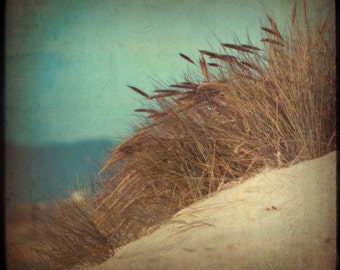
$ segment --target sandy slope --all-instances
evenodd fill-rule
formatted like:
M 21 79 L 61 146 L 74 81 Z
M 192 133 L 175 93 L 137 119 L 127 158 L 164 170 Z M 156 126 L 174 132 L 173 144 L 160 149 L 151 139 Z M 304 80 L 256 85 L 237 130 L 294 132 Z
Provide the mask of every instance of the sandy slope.
M 267 171 L 245 182 L 230 189 L 222 191 L 215 196 L 196 203 L 178 213 L 168 222 L 151 234 L 125 246 L 118 250 L 114 257 L 100 265 L 90 268 L 92 270 L 117 269 L 269 269 L 335 269 L 336 249 L 336 170 L 335 165 L 336 153 L 334 152 L 319 159 L 300 163 L 291 167 L 277 170 Z

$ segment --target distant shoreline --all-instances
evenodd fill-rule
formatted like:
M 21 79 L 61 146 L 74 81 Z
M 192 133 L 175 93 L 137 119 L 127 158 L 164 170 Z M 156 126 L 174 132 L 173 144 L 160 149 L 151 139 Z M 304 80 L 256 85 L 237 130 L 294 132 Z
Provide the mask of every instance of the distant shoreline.
M 110 151 L 118 142 L 100 139 L 98 140 L 89 140 L 70 143 L 53 143 L 45 145 L 26 145 L 9 142 L 5 143 L 6 154 L 5 175 L 5 195 L 6 203 L 17 202 L 25 202 L 30 203 L 50 201 L 52 199 L 58 197 L 64 197 L 74 189 L 78 189 L 78 181 L 82 184 L 89 182 L 94 182 L 93 178 L 97 173 L 101 166 L 108 156 Z

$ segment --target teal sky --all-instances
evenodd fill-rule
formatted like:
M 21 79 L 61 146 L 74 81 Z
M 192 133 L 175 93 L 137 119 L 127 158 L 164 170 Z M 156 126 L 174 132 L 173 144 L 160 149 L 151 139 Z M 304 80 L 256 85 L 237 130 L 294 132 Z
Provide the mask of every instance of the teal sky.
M 133 110 L 140 107 L 140 97 L 128 89 L 126 85 L 133 85 L 146 91 L 150 92 L 162 83 L 168 84 L 176 80 L 181 81 L 184 73 L 194 67 L 179 57 L 178 53 L 184 53 L 196 61 L 199 57 L 198 49 L 219 49 L 218 39 L 223 42 L 233 43 L 236 35 L 242 42 L 246 41 L 247 30 L 253 43 L 257 45 L 260 38 L 260 20 L 265 21 L 266 13 L 276 20 L 281 30 L 290 16 L 293 0 L 212 0 L 208 1 L 194 0 L 52 0 L 8 0 L 7 4 L 6 19 L 6 80 L 5 84 L 6 138 L 16 143 L 37 144 L 93 139 L 113 139 L 125 137 L 131 134 L 133 124 L 138 119 Z M 312 16 L 323 19 L 329 9 L 334 9 L 333 0 L 307 0 L 307 6 Z

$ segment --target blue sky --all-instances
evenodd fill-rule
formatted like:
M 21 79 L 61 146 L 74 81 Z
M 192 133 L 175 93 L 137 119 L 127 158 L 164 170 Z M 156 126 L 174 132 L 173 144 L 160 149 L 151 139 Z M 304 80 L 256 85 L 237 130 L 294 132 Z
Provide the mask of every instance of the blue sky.
M 91 139 L 119 139 L 131 134 L 133 125 L 138 119 L 133 110 L 140 107 L 140 97 L 128 89 L 127 85 L 133 85 L 150 92 L 162 83 L 169 84 L 175 80 L 181 81 L 184 73 L 194 67 L 179 57 L 178 53 L 184 53 L 197 61 L 199 57 L 198 49 L 219 49 L 218 39 L 223 42 L 233 43 L 236 35 L 241 41 L 246 41 L 247 30 L 253 43 L 257 43 L 260 38 L 260 19 L 264 22 L 266 13 L 276 20 L 281 30 L 289 18 L 293 0 L 213 0 L 209 1 L 193 0 L 140 0 L 104 0 L 100 1 L 88 0 L 13 0 L 7 2 L 6 35 L 6 100 L 6 139 L 14 142 L 29 144 L 42 144 L 50 142 L 66 142 Z M 327 12 L 335 4 L 330 0 L 307 0 L 307 6 L 312 14 L 322 21 Z

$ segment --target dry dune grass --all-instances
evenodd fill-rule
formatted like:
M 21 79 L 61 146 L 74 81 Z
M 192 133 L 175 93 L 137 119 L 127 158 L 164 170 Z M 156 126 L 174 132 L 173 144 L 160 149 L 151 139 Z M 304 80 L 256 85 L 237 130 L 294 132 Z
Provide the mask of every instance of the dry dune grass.
M 321 22 L 310 22 L 306 16 L 305 4 L 302 13 L 303 20 L 296 19 L 296 0 L 292 9 L 289 30 L 286 34 L 280 32 L 274 20 L 267 15 L 268 25 L 261 27 L 263 47 L 259 48 L 251 44 L 236 44 L 222 43 L 220 52 L 201 50 L 198 64 L 183 53 L 179 55 L 195 67 L 194 71 L 182 81 L 156 90 L 150 95 L 134 86 L 129 87 L 147 100 L 147 107 L 135 111 L 147 114 L 144 122 L 139 123 L 134 134 L 112 150 L 112 154 L 102 170 L 106 177 L 98 180 L 98 191 L 96 196 L 88 196 L 82 201 L 59 201 L 59 211 L 54 214 L 47 229 L 39 232 L 43 240 L 42 244 L 48 259 L 44 267 L 63 268 L 79 265 L 89 265 L 101 262 L 114 254 L 115 248 L 125 245 L 145 234 L 148 228 L 158 224 L 190 204 L 217 191 L 225 184 L 249 177 L 267 167 L 289 166 L 303 160 L 313 159 L 335 150 L 335 57 L 334 20 L 330 15 Z

